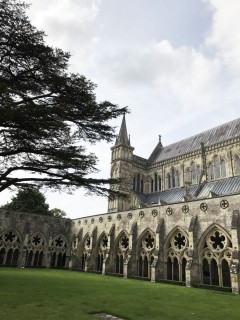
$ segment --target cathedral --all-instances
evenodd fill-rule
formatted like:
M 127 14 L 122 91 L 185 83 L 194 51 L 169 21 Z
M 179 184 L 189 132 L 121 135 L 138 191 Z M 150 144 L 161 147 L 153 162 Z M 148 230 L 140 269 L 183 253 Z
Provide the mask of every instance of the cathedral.
M 114 190 L 121 192 L 124 196 L 109 200 L 107 213 L 72 220 L 0 210 L 0 266 L 11 266 L 67 268 L 81 271 L 144 279 L 152 281 L 162 281 L 182 284 L 188 287 L 195 286 L 224 287 L 238 294 L 240 290 L 240 270 L 239 266 L 240 250 L 240 118 L 166 146 L 162 145 L 161 138 L 148 159 L 135 155 L 127 131 L 126 120 L 124 115 L 115 144 L 111 149 L 111 177 L 121 179 L 121 183 L 113 186 Z

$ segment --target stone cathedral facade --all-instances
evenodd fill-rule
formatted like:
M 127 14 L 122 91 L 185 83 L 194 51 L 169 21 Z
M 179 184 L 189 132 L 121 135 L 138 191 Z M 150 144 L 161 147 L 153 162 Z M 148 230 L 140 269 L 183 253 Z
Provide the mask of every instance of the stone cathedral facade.
M 163 147 L 160 137 L 157 145 L 147 160 L 135 155 L 127 133 L 126 121 L 124 116 L 115 144 L 112 148 L 111 178 L 122 178 L 122 183 L 113 187 L 127 196 L 108 201 L 108 213 L 71 220 L 9 212 L 5 210 L 0 210 L 0 265 L 39 267 L 62 267 L 85 271 L 119 275 L 123 277 L 137 277 L 149 279 L 153 282 L 164 280 L 184 283 L 188 286 L 203 284 L 231 288 L 232 292 L 240 293 L 240 270 L 239 266 L 240 252 L 240 118 L 170 145 Z

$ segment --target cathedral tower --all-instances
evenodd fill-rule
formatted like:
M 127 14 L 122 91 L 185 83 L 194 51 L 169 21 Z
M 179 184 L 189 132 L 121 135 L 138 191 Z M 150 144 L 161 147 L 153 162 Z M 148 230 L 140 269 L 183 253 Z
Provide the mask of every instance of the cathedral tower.
M 122 183 L 121 183 L 113 188 L 124 193 L 125 194 L 130 196 L 132 188 L 132 170 L 133 152 L 134 148 L 130 145 L 130 137 L 127 133 L 127 129 L 125 116 L 124 114 L 122 122 L 119 133 L 116 138 L 115 145 L 111 148 L 112 152 L 111 165 L 111 178 L 115 178 L 122 179 Z M 127 210 L 129 206 L 130 200 L 126 198 L 118 198 L 113 200 L 109 200 L 109 204 L 108 211 L 111 212 L 115 212 L 120 211 Z

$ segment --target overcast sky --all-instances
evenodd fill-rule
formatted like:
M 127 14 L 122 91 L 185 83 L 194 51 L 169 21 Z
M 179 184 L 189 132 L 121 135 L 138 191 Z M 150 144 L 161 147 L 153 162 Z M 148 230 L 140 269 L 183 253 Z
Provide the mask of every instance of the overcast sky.
M 98 85 L 96 92 L 98 101 L 108 100 L 121 106 L 128 106 L 132 113 L 126 116 L 128 131 L 131 136 L 131 143 L 137 155 L 148 158 L 158 142 L 158 135 L 161 134 L 164 146 L 239 117 L 240 113 L 240 0 L 234 0 L 65 0 L 32 0 L 32 4 L 28 12 L 33 24 L 47 33 L 47 43 L 71 52 L 70 70 L 84 75 Z M 56 207 L 65 211 L 70 218 L 103 213 L 107 211 L 107 202 L 105 198 L 85 197 L 83 192 L 79 191 L 72 195 L 46 192 L 47 201 L 51 208 Z M 91 148 L 99 158 L 100 177 L 109 177 L 110 167 L 110 145 L 102 143 Z M 6 192 L 1 194 L 0 204 L 6 203 L 13 195 Z M 119 129 L 121 118 L 114 123 Z

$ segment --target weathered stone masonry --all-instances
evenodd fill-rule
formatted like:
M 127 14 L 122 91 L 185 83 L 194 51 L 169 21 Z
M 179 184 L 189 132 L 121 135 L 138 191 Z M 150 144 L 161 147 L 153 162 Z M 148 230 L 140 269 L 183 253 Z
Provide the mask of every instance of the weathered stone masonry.
M 239 233 L 240 191 L 240 119 L 238 119 L 163 148 L 161 138 L 148 160 L 133 154 L 134 149 L 130 144 L 124 116 L 116 142 L 112 149 L 111 177 L 123 179 L 121 184 L 113 187 L 128 195 L 127 199 L 121 198 L 109 201 L 108 213 L 71 220 L 29 215 L 0 210 L 0 265 L 17 265 L 40 267 L 63 267 L 86 271 L 95 271 L 105 274 L 117 274 L 124 277 L 135 276 L 149 279 L 153 282 L 164 279 L 183 282 L 188 286 L 195 284 L 211 285 L 231 288 L 233 293 L 239 293 L 240 280 L 239 267 L 239 249 L 240 237 Z

